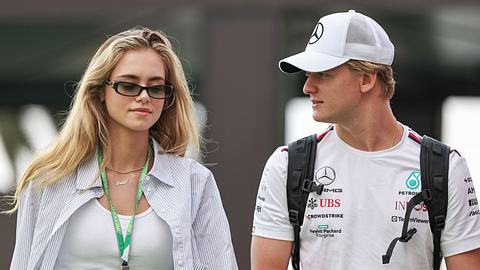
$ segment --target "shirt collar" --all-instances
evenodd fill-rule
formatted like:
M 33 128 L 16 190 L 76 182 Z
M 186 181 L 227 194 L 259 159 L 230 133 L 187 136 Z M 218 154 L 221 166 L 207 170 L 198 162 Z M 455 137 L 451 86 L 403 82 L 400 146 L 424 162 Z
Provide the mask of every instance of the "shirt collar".
M 153 139 L 149 140 L 153 146 L 154 156 L 154 163 L 151 170 L 150 169 L 149 174 L 153 176 L 158 180 L 167 184 L 171 186 L 175 186 L 175 180 L 173 177 L 171 170 L 171 166 L 172 158 L 170 154 L 165 153 L 163 149 L 157 141 Z
M 79 166 L 77 170 L 76 181 L 75 185 L 77 189 L 81 190 L 85 190 L 95 188 L 102 187 L 102 185 L 99 173 L 98 159 L 97 155 L 98 149 L 95 149 L 94 153 L 90 157 L 87 161 Z

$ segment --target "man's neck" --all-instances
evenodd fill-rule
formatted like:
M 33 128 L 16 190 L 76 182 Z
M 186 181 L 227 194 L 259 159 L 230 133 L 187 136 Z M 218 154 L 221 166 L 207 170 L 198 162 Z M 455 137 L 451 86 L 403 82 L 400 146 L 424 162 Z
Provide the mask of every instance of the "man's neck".
M 388 103 L 382 104 L 384 105 L 375 104 L 375 106 L 369 106 L 368 108 L 347 121 L 336 123 L 335 127 L 338 135 L 344 142 L 357 149 L 365 151 L 378 151 L 391 148 L 401 140 L 403 132 L 403 127 L 399 124 L 394 116 Z

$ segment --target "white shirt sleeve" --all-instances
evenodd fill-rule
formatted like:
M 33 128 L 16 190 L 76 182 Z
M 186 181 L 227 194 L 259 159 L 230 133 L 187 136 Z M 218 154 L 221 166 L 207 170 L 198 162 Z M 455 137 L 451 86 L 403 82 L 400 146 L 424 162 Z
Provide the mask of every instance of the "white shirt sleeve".
M 265 166 L 260 183 L 257 195 L 253 222 L 252 235 L 281 240 L 294 241 L 293 228 L 289 221 L 288 214 L 288 210 L 286 194 L 286 185 L 288 158 L 288 154 L 284 147 L 280 147 L 271 155 Z
M 480 214 L 474 187 L 472 179 L 465 159 L 455 152 L 450 155 L 449 174 L 449 178 L 448 205 L 446 223 L 441 239 L 441 247 L 444 258 L 450 256 L 480 248 Z

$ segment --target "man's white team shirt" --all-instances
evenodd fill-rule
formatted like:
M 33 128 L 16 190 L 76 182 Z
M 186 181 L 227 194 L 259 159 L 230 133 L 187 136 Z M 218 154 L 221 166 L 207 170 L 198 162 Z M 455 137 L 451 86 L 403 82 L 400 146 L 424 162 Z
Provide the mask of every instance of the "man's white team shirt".
M 314 181 L 325 184 L 323 194 L 310 193 L 307 204 L 300 236 L 301 241 L 300 258 L 302 269 L 402 269 L 432 269 L 433 259 L 433 245 L 426 206 L 422 204 L 415 207 L 410 218 L 409 228 L 416 228 L 417 232 L 408 243 L 397 243 L 389 264 L 382 265 L 382 256 L 386 251 L 392 239 L 400 236 L 407 203 L 421 188 L 419 157 L 420 144 L 409 137 L 410 130 L 405 125 L 402 140 L 395 146 L 386 150 L 374 152 L 361 151 L 350 146 L 341 140 L 333 129 L 318 143 L 315 167 Z M 444 257 L 480 248 L 480 215 L 474 188 L 465 160 L 454 150 L 450 156 L 448 207 L 446 225 L 441 238 L 441 247 Z M 253 235 L 274 239 L 294 241 L 293 228 L 289 222 L 286 195 L 286 186 L 288 154 L 284 146 L 274 152 L 266 164 L 259 187 L 253 221 Z

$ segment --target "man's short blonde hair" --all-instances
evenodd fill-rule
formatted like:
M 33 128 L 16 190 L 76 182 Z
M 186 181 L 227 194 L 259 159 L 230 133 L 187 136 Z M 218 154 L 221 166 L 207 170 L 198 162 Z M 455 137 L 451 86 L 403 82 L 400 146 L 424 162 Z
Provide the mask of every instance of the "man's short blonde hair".
M 362 72 L 371 73 L 377 73 L 377 78 L 379 78 L 384 87 L 384 96 L 388 101 L 393 97 L 395 90 L 395 86 L 396 82 L 393 76 L 393 72 L 392 67 L 388 65 L 372 63 L 367 61 L 357 60 L 350 60 L 344 64 L 352 71 L 362 73 Z

